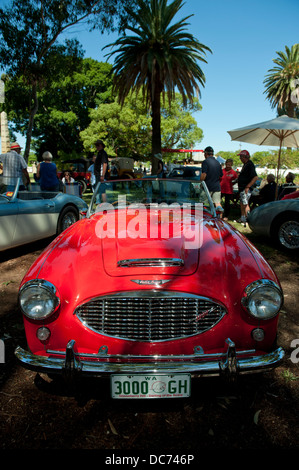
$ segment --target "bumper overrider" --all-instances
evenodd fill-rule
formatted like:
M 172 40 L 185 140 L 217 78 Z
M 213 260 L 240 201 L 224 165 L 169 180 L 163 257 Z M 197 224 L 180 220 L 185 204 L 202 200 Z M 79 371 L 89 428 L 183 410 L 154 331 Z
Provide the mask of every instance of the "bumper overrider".
M 284 358 L 284 350 L 279 347 L 271 352 L 263 355 L 256 355 L 255 350 L 237 351 L 234 342 L 229 339 L 225 340 L 225 352 L 220 354 L 203 354 L 200 347 L 196 348 L 193 355 L 150 356 L 110 355 L 106 346 L 102 346 L 97 354 L 76 353 L 76 344 L 74 340 L 69 341 L 64 352 L 56 351 L 47 351 L 48 356 L 37 356 L 17 346 L 14 354 L 24 367 L 37 372 L 52 374 L 62 374 L 66 380 L 71 380 L 85 376 L 94 377 L 108 377 L 112 374 L 148 374 L 153 373 L 158 374 L 170 374 L 189 373 L 193 377 L 216 376 L 224 376 L 231 377 L 240 374 L 245 374 L 261 372 L 277 367 Z

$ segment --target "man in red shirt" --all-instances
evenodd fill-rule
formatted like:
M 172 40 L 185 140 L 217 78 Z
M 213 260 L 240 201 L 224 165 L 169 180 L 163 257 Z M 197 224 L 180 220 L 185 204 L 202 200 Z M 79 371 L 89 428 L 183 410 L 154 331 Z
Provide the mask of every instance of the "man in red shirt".
M 232 168 L 233 163 L 233 159 L 227 159 L 225 164 L 225 168 L 223 170 L 223 175 L 220 182 L 221 190 L 221 196 L 224 197 L 225 202 L 224 203 L 224 219 L 227 220 L 230 210 L 230 202 L 233 197 L 233 185 L 236 181 L 238 177 L 237 173 Z

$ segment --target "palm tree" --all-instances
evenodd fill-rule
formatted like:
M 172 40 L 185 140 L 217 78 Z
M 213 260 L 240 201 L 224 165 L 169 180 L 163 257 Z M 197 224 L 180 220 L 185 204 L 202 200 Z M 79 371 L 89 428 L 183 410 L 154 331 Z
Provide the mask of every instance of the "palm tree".
M 114 76 L 114 89 L 117 93 L 119 102 L 123 104 L 124 100 L 129 93 L 143 91 L 143 96 L 151 112 L 152 120 L 152 156 L 161 152 L 161 96 L 168 97 L 169 102 L 174 99 L 176 89 L 180 92 L 183 98 L 183 105 L 186 106 L 188 102 L 192 103 L 194 96 L 194 89 L 199 97 L 200 95 L 199 85 L 205 86 L 205 75 L 196 61 L 205 61 L 206 51 L 212 52 L 208 47 L 200 43 L 190 34 L 186 32 L 187 21 L 192 15 L 186 17 L 174 24 L 170 24 L 182 6 L 182 0 L 175 0 L 167 6 L 167 0 L 137 0 L 139 8 L 138 13 L 130 12 L 134 25 L 127 28 L 133 35 L 120 37 L 114 44 L 106 46 L 119 48 L 108 54 L 109 59 L 113 54 L 118 54 L 112 69 Z M 152 158 L 152 171 L 155 172 L 157 167 L 157 158 Z
M 273 108 L 277 107 L 278 111 L 278 114 L 284 113 L 293 118 L 296 118 L 296 108 L 298 108 L 298 102 L 297 85 L 299 85 L 299 44 L 295 44 L 290 49 L 285 45 L 285 52 L 277 52 L 278 58 L 272 60 L 277 66 L 269 70 L 264 81 L 266 88 L 265 92 Z

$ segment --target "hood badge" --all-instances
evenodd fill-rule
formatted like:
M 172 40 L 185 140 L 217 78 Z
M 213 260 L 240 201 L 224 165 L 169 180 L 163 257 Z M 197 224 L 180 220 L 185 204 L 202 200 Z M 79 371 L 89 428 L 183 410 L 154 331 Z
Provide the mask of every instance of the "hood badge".
M 133 282 L 139 285 L 150 285 L 159 286 L 164 284 L 170 281 L 170 279 L 166 280 L 137 280 L 131 279 L 131 282 Z

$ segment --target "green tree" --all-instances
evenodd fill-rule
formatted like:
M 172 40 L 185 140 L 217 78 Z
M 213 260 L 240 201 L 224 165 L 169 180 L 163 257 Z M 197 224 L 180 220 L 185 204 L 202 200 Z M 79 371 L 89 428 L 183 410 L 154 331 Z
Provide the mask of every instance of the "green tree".
M 111 156 L 126 156 L 131 157 L 137 160 L 145 161 L 151 159 L 151 117 L 140 91 L 137 96 L 132 93 L 126 97 L 123 106 L 116 100 L 112 103 L 102 103 L 95 109 L 90 111 L 90 125 L 80 133 L 86 153 L 94 149 L 94 144 L 96 139 L 100 137 L 105 141 L 107 153 Z M 197 127 L 196 120 L 192 117 L 191 113 L 199 110 L 200 106 L 197 100 L 187 111 L 182 108 L 182 97 L 177 93 L 170 107 L 168 102 L 161 103 L 161 139 L 163 148 L 168 148 L 177 145 L 180 147 L 192 147 L 197 142 L 202 139 L 202 130 Z
M 90 123 L 90 110 L 96 108 L 100 103 L 114 101 L 111 93 L 112 81 L 110 73 L 112 67 L 109 63 L 98 62 L 89 58 L 80 60 L 75 69 L 68 74 L 65 72 L 64 61 L 62 61 L 61 73 L 55 77 L 55 81 L 51 82 L 50 86 L 42 91 L 39 98 L 40 104 L 40 111 L 36 114 L 35 127 L 33 135 L 38 138 L 38 144 L 34 146 L 39 155 L 45 150 L 50 150 L 55 156 L 72 158 L 81 154 L 84 150 L 80 134 Z
M 137 160 L 142 156 L 147 156 L 150 150 L 148 144 L 150 140 L 149 131 L 150 120 L 145 107 L 141 99 L 132 99 L 131 95 L 126 98 L 125 102 L 122 107 L 116 100 L 111 103 L 102 103 L 95 109 L 90 111 L 90 125 L 80 133 L 85 152 L 95 151 L 95 141 L 99 138 L 106 142 L 106 150 L 109 156 L 128 156 Z
M 278 114 L 286 114 L 290 117 L 295 118 L 296 114 L 299 110 L 299 96 L 298 92 L 299 86 L 299 43 L 294 45 L 290 48 L 285 45 L 285 52 L 276 52 L 278 57 L 272 60 L 277 65 L 269 70 L 264 81 L 265 87 L 265 93 L 273 109 L 277 107 Z
M 194 100 L 194 90 L 200 95 L 199 85 L 204 86 L 205 80 L 204 74 L 197 61 L 206 62 L 205 57 L 207 51 L 211 51 L 208 47 L 200 43 L 190 34 L 186 32 L 187 21 L 192 15 L 172 24 L 174 18 L 182 7 L 182 0 L 175 0 L 167 6 L 167 0 L 137 0 L 140 10 L 136 13 L 128 11 L 132 19 L 136 23 L 136 27 L 131 26 L 127 28 L 133 35 L 123 35 L 115 43 L 105 47 L 116 47 L 117 49 L 106 55 L 110 57 L 117 54 L 113 68 L 114 78 L 114 88 L 118 95 L 121 105 L 132 90 L 136 92 L 142 89 L 145 100 L 151 111 L 152 123 L 152 156 L 161 152 L 161 96 L 167 96 L 169 102 L 174 99 L 176 88 L 182 96 L 184 105 Z M 152 171 L 156 172 L 157 158 L 152 159 Z
M 117 21 L 120 28 L 124 26 L 126 18 L 125 6 L 134 7 L 134 0 L 84 0 L 43 0 L 39 1 L 33 0 L 11 0 L 10 4 L 4 8 L 0 8 L 0 64 L 3 70 L 13 77 L 22 76 L 30 88 L 30 94 L 27 100 L 27 108 L 29 117 L 26 135 L 26 145 L 24 156 L 28 159 L 35 116 L 38 110 L 38 91 L 48 85 L 53 77 L 51 72 L 46 65 L 49 54 L 57 47 L 58 40 L 64 31 L 80 23 L 89 23 L 90 28 L 97 28 L 101 31 L 113 30 Z M 78 41 L 68 41 L 68 50 L 71 46 L 75 55 L 79 53 Z
M 32 147 L 35 151 L 38 159 L 45 150 L 49 150 L 55 156 L 72 158 L 81 154 L 84 149 L 80 137 L 80 132 L 90 124 L 89 110 L 95 108 L 101 102 L 114 101 L 111 93 L 112 81 L 110 74 L 112 66 L 107 63 L 99 62 L 90 58 L 85 59 L 62 55 L 52 52 L 47 59 L 47 64 L 54 77 L 47 86 L 37 93 L 39 104 L 39 108 L 35 116 L 35 123 L 32 133 Z M 6 80 L 6 107 L 11 133 L 17 132 L 23 134 L 28 126 L 28 115 L 26 107 L 26 102 L 29 91 L 28 86 L 22 76 Z
M 238 151 L 218 151 L 217 154 L 217 156 L 221 156 L 222 158 L 226 160 L 229 159 L 233 159 L 233 166 L 236 167 L 241 165 L 240 161 L 240 157 L 237 154 L 240 152 Z
M 162 148 L 181 148 L 188 149 L 193 148 L 195 144 L 200 142 L 203 137 L 203 131 L 198 127 L 195 119 L 192 114 L 202 109 L 197 97 L 193 101 L 188 107 L 183 107 L 183 97 L 178 93 L 176 93 L 171 103 L 161 101 L 161 144 Z

